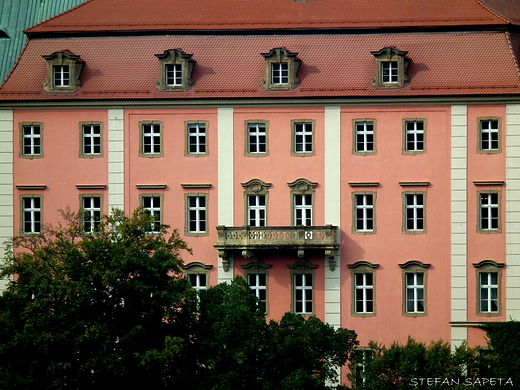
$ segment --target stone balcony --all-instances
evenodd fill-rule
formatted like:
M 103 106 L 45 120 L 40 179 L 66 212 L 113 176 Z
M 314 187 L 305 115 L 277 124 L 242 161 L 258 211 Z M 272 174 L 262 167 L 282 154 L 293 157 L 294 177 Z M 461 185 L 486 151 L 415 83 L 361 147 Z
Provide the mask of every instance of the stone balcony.
M 224 268 L 226 268 L 229 251 L 240 250 L 244 257 L 252 257 L 254 252 L 262 250 L 296 250 L 298 258 L 303 258 L 305 250 L 320 250 L 324 251 L 324 255 L 328 257 L 331 262 L 334 258 L 334 251 L 339 248 L 338 237 L 338 226 L 327 225 L 325 226 L 297 226 L 237 227 L 217 226 L 218 235 L 217 242 L 214 246 L 219 252 L 219 257 L 221 257 L 223 262 Z

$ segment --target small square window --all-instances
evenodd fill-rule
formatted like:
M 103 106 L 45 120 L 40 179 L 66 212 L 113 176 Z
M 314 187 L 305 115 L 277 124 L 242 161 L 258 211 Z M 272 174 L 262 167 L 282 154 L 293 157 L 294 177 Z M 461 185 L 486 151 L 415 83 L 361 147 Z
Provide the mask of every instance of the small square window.
M 167 64 L 165 65 L 166 69 L 166 85 L 169 86 L 177 86 L 182 85 L 182 65 L 180 64 Z
M 81 87 L 80 75 L 84 65 L 85 61 L 81 59 L 79 55 L 76 55 L 67 50 L 52 53 L 51 55 L 47 55 L 41 56 L 47 61 L 47 76 L 43 86 L 43 88 L 46 92 L 53 93 L 73 93 L 79 90 Z
M 25 197 L 25 196 L 21 198 L 22 208 L 22 234 L 31 234 L 40 233 L 42 228 L 42 198 L 39 196 L 35 196 Z
M 80 150 L 79 157 L 87 158 L 103 157 L 102 138 L 102 122 L 82 122 L 79 124 L 80 128 Z
M 70 85 L 70 77 L 69 66 L 67 65 L 56 65 L 54 66 L 53 67 L 53 75 L 54 87 L 69 87 Z
M 272 63 L 272 84 L 276 85 L 279 84 L 286 84 L 289 82 L 288 69 L 288 63 Z
M 22 155 L 27 156 L 38 156 L 42 154 L 42 141 L 41 125 L 22 125 Z
M 398 81 L 398 65 L 396 61 L 383 61 L 384 62 L 381 62 L 382 82 L 385 83 L 397 83 Z
M 298 68 L 301 61 L 297 57 L 297 53 L 291 52 L 284 48 L 274 48 L 269 51 L 269 53 L 260 53 L 265 58 L 266 68 L 266 77 L 262 80 L 261 84 L 266 90 L 273 91 L 283 91 L 290 90 L 299 86 L 300 81 L 297 77 Z
M 194 81 L 191 77 L 196 62 L 191 58 L 193 54 L 188 54 L 178 49 L 174 49 L 170 50 L 166 50 L 161 54 L 154 55 L 159 59 L 159 65 L 160 69 L 159 78 L 156 83 L 156 87 L 158 90 L 166 92 L 171 91 L 178 91 L 180 92 L 190 90 L 194 85 Z
M 420 120 L 416 119 L 412 120 L 407 119 L 403 120 L 404 125 L 403 144 L 403 154 L 415 155 L 416 154 L 421 154 L 425 152 L 425 120 Z
M 314 121 L 302 121 L 295 120 L 291 121 L 292 127 L 292 142 L 291 155 L 296 156 L 311 156 L 315 154 L 314 147 Z

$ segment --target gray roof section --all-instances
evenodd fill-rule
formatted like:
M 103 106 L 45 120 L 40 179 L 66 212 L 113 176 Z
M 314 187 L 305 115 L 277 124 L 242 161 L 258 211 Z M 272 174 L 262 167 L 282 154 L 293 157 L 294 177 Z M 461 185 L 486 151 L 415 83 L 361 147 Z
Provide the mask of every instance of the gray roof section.
M 87 0 L 0 0 L 0 85 L 4 80 L 14 65 L 27 40 L 23 31 L 28 28 L 81 4 Z

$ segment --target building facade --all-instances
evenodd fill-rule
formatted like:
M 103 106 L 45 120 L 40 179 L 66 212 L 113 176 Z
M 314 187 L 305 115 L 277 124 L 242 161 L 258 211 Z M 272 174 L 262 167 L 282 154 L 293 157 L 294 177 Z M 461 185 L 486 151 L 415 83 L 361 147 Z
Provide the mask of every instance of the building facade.
M 130 8 L 121 0 L 94 0 L 28 30 L 29 43 L 0 91 L 0 236 L 39 233 L 43 224 L 59 220 L 59 210 L 67 207 L 86 211 L 85 232 L 95 228 L 97 218 L 114 207 L 130 211 L 143 206 L 160 221 L 180 230 L 194 254 L 185 259 L 185 271 L 195 288 L 205 288 L 243 275 L 266 308 L 267 317 L 278 319 L 287 311 L 317 316 L 333 325 L 356 330 L 361 344 L 403 342 L 410 336 L 426 343 L 440 338 L 457 345 L 467 340 L 470 346 L 485 344 L 483 332 L 471 326 L 477 323 L 520 318 L 520 122 L 519 17 L 512 10 L 475 0 L 462 0 L 453 5 L 390 1 L 353 2 L 336 0 L 270 1 L 219 0 L 211 3 L 180 1 L 170 4 L 134 0 Z M 270 10 L 275 15 L 267 21 L 256 18 Z

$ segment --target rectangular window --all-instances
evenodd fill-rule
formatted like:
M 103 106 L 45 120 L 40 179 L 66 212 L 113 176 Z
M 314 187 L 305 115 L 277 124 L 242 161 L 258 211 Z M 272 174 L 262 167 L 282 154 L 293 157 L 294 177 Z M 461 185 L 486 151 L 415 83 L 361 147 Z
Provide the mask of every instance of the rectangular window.
M 82 124 L 82 155 L 97 155 L 101 154 L 101 126 L 98 124 Z
M 266 154 L 267 152 L 267 132 L 265 123 L 248 123 L 247 146 L 247 153 L 251 155 Z
M 373 313 L 374 309 L 374 296 L 373 273 L 354 273 L 355 307 L 355 313 Z
M 313 292 L 312 281 L 313 277 L 312 274 L 294 274 L 294 312 L 300 314 L 313 314 Z
M 405 231 L 411 232 L 416 231 L 424 231 L 424 194 L 405 194 L 405 199 L 404 203 L 405 209 Z
M 253 293 L 257 298 L 259 300 L 259 304 L 264 311 L 266 311 L 267 295 L 267 289 L 266 285 L 267 275 L 265 274 L 247 274 L 247 281 Z
M 288 63 L 272 63 L 272 84 L 288 84 L 289 80 L 289 78 Z
M 150 231 L 155 232 L 159 232 L 161 223 L 161 196 L 141 196 L 141 205 L 145 211 L 153 217 L 153 221 L 150 227 Z
M 41 218 L 42 213 L 41 209 L 42 205 L 41 198 L 39 197 L 22 197 L 22 231 L 26 234 L 37 233 L 41 232 L 42 219 Z
M 248 226 L 254 226 L 258 227 L 262 226 L 266 226 L 266 195 L 247 195 L 248 209 Z
M 397 83 L 398 81 L 398 65 L 396 61 L 383 61 L 385 62 L 381 62 L 382 78 L 382 82 L 385 83 Z
M 22 155 L 29 156 L 42 155 L 41 129 L 40 125 L 22 125 Z
M 206 196 L 202 195 L 203 196 L 187 196 L 187 211 L 188 215 L 187 226 L 187 233 L 192 234 L 206 234 L 207 214 L 206 204 L 207 200 Z
M 420 152 L 424 151 L 424 121 L 405 121 L 405 151 L 412 152 Z
M 161 145 L 161 128 L 160 124 L 142 124 L 142 155 L 160 155 L 162 150 Z
M 499 311 L 498 296 L 498 272 L 480 272 L 479 277 L 480 308 L 480 313 L 496 313 Z
M 207 154 L 206 126 L 204 123 L 192 123 L 187 125 L 187 143 L 188 155 L 203 155 Z
M 294 194 L 294 226 L 312 226 L 312 194 Z
M 207 275 L 203 273 L 199 274 L 188 274 L 188 279 L 193 288 L 198 292 L 207 289 Z
M 313 123 L 305 123 L 295 122 L 293 131 L 294 131 L 294 154 L 309 153 L 313 152 Z
M 91 233 L 95 231 L 101 221 L 101 197 L 97 196 L 82 196 L 81 199 L 81 208 L 83 219 L 83 227 L 84 232 Z
M 67 65 L 56 65 L 54 66 L 53 67 L 53 73 L 54 87 L 69 87 L 70 85 L 70 75 L 69 66 Z
M 424 313 L 425 309 L 425 296 L 424 277 L 424 273 L 405 273 L 405 284 L 406 306 L 406 313 Z
M 483 151 L 499 151 L 499 120 L 480 120 L 480 149 Z
M 355 152 L 367 153 L 374 152 L 374 126 L 373 122 L 355 122 Z
M 182 85 L 182 64 L 166 64 L 165 68 L 166 72 L 166 85 L 171 86 L 175 86 Z
M 374 232 L 374 194 L 355 194 L 354 196 L 355 206 L 354 204 L 355 220 L 355 232 Z
M 480 217 L 480 230 L 485 231 L 499 231 L 499 193 L 494 192 L 492 193 L 479 193 Z

